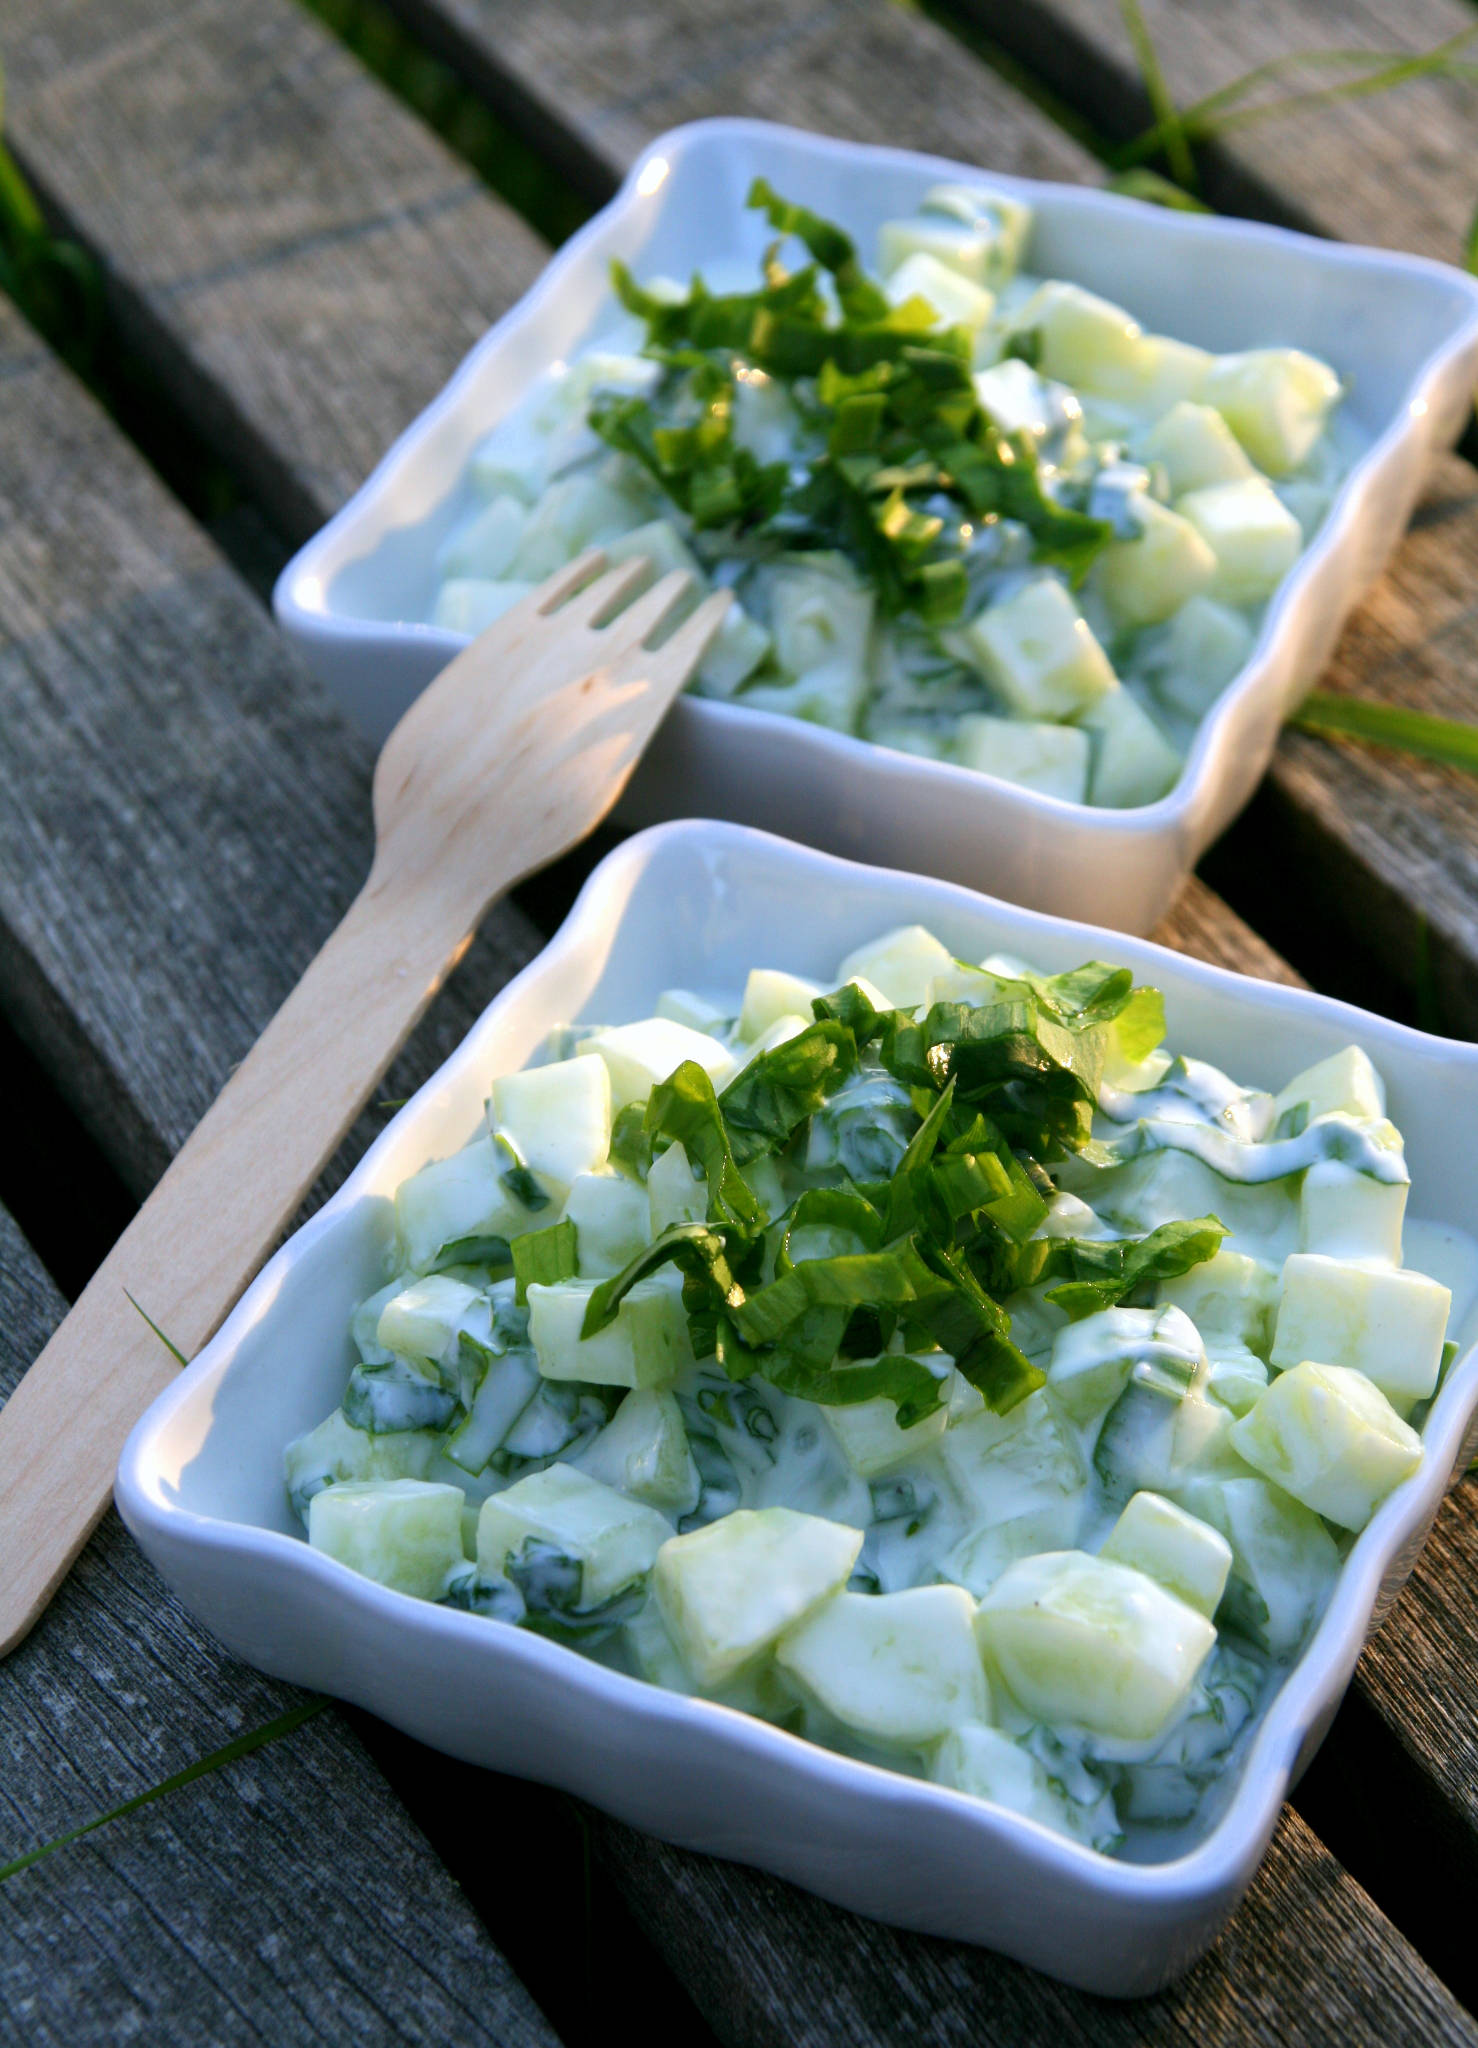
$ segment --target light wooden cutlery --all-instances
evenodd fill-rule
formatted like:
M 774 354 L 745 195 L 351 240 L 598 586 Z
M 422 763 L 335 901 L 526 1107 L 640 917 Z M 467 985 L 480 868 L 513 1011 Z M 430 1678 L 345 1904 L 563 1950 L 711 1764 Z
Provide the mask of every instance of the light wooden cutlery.
M 641 560 L 606 569 L 594 553 L 557 575 L 495 623 L 427 688 L 387 739 L 374 773 L 375 858 L 361 893 L 0 1412 L 0 1656 L 17 1644 L 39 1616 L 106 1507 L 127 1430 L 178 1368 L 146 1317 L 189 1358 L 206 1342 L 268 1254 L 497 897 L 584 838 L 613 806 L 652 733 L 695 667 L 730 603 L 726 593 L 707 598 L 657 650 L 646 645 L 691 589 L 691 578 L 677 571 L 628 603 L 651 569 Z

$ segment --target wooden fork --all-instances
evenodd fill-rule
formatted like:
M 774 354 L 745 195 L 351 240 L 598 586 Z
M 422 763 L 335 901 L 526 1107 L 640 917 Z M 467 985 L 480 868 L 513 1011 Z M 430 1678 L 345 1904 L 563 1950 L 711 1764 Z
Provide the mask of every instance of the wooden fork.
M 613 806 L 653 731 L 700 659 L 730 600 L 714 594 L 655 652 L 646 644 L 690 589 L 691 578 L 675 571 L 620 611 L 650 569 L 642 559 L 608 569 L 591 553 L 523 600 L 448 666 L 404 716 L 382 748 L 373 783 L 376 855 L 361 893 L 0 1412 L 0 1656 L 12 1649 L 39 1616 L 106 1507 L 126 1432 L 177 1369 L 154 1327 L 190 1357 L 206 1342 L 271 1249 L 498 895 L 584 838 Z

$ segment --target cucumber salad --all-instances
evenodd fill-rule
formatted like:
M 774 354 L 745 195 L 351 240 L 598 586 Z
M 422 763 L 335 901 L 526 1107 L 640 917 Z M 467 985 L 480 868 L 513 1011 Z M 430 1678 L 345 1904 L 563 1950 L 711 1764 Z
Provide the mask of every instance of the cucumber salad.
M 1334 369 L 1296 348 L 1272 346 L 1222 355 L 1143 329 L 1127 311 L 1074 284 L 1018 272 L 1031 232 L 1031 209 L 985 186 L 936 186 L 915 217 L 882 226 L 874 275 L 841 230 L 757 182 L 749 197 L 776 231 L 760 274 L 637 281 L 621 263 L 612 268 L 626 326 L 547 374 L 474 452 L 463 491 L 472 506 L 440 547 L 432 623 L 472 635 L 589 545 L 734 592 L 732 607 L 692 686 L 702 695 L 805 720 L 1082 803 L 1120 808 L 1154 802 L 1175 783 L 1196 724 L 1247 659 L 1262 611 L 1321 519 L 1354 450 Z M 798 243 L 810 260 L 788 269 L 781 254 Z
M 1453 1353 L 1447 1326 L 1472 1300 L 1478 1250 L 1455 1232 L 1405 1219 L 1408 1169 L 1371 1060 L 1352 1045 L 1263 1093 L 1166 1049 L 1161 995 L 1100 962 L 1049 976 L 1005 955 L 967 964 L 919 926 L 889 932 L 843 959 L 827 986 L 761 967 L 724 1000 L 673 988 L 645 1020 L 561 1028 L 542 1063 L 493 1079 L 483 1128 L 398 1187 L 393 1267 L 351 1320 L 355 1361 L 339 1409 L 286 1450 L 287 1492 L 315 1548 L 387 1587 L 537 1632 L 647 1681 L 742 1708 L 815 1741 L 1008 1806 L 1105 1852 L 1205 1826 L 1268 1699 L 1319 1619 L 1353 1536 L 1424 1457 L 1420 1424 Z

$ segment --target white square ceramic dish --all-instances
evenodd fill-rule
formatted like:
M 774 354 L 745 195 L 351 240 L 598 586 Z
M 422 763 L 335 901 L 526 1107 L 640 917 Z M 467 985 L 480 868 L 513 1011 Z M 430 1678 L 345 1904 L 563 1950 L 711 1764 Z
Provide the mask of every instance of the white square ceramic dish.
M 621 815 L 634 824 L 682 814 L 737 818 L 855 857 L 944 876 L 1043 909 L 1139 932 L 1151 929 L 1200 853 L 1246 802 L 1266 766 L 1283 719 L 1324 668 L 1341 625 L 1401 537 L 1431 455 L 1456 437 L 1478 380 L 1478 280 L 1425 259 L 1339 245 L 1257 224 L 1168 211 L 1088 189 L 990 176 L 1037 210 L 1029 267 L 1079 281 L 1128 306 L 1147 325 L 1219 350 L 1291 342 L 1331 361 L 1351 382 L 1346 407 L 1369 443 L 1312 543 L 1271 603 L 1248 665 L 1202 724 L 1179 784 L 1157 804 L 1125 812 L 1093 809 L 771 714 L 685 696 L 674 708 L 630 786 Z M 284 570 L 274 597 L 280 622 L 357 723 L 378 743 L 412 698 L 464 642 L 429 624 L 437 546 L 468 505 L 462 473 L 470 450 L 547 366 L 569 356 L 613 317 L 607 266 L 618 255 L 644 273 L 683 274 L 725 258 L 757 260 L 771 231 L 743 203 L 755 174 L 840 222 L 871 252 L 880 221 L 912 210 L 930 183 L 980 172 L 922 155 L 840 142 L 754 121 L 714 120 L 683 127 L 653 142 L 610 204 L 561 250 L 529 294 L 479 342 L 442 393 L 404 433 L 363 487 Z
M 555 1022 L 645 1015 L 664 986 L 734 989 L 757 960 L 824 979 L 844 951 L 898 922 L 923 921 L 970 959 L 1004 947 L 1056 971 L 1095 956 L 1123 961 L 1164 989 L 1172 1042 L 1266 1085 L 1357 1038 L 1381 1067 L 1408 1147 L 1418 1210 L 1448 1224 L 1478 1225 L 1478 1047 L 1437 1040 L 1298 990 L 1248 981 L 1150 945 L 1008 907 L 949 884 L 852 864 L 733 825 L 684 822 L 633 837 L 597 867 L 561 932 L 487 1011 L 459 1050 L 398 1116 L 338 1193 L 271 1261 L 215 1338 L 133 1431 L 119 1468 L 117 1498 L 126 1522 L 167 1581 L 233 1652 L 279 1676 L 351 1699 L 450 1754 L 565 1787 L 638 1827 L 715 1854 L 763 1866 L 875 1918 L 986 1944 L 1089 1988 L 1122 1995 L 1148 1992 L 1186 1967 L 1212 1940 L 1256 1869 L 1291 1781 L 1323 1737 L 1370 1628 L 1410 1570 L 1451 1473 L 1467 1462 L 1478 1400 L 1478 1351 L 1470 1346 L 1449 1374 L 1426 1422 L 1424 1466 L 1388 1498 L 1355 1544 L 1314 1640 L 1272 1704 L 1224 1813 L 1193 1848 L 1156 1864 L 1114 1861 L 980 1800 L 842 1757 L 724 1707 L 663 1692 L 521 1630 L 391 1593 L 309 1548 L 295 1528 L 282 1487 L 282 1448 L 340 1401 L 350 1366 L 349 1311 L 379 1282 L 397 1182 L 474 1131 L 491 1078 L 526 1061 Z

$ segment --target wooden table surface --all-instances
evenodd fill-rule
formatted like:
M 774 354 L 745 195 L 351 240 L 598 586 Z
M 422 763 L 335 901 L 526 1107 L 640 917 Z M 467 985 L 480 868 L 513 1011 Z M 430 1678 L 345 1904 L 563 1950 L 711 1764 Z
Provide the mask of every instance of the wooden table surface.
M 1105 0 L 953 0 L 924 10 L 873 0 L 293 0 L 0 0 L 8 140 L 51 217 L 99 261 L 105 293 L 90 392 L 0 296 L 0 1038 L 12 1079 L 0 1209 L 0 1400 L 349 902 L 369 860 L 368 752 L 282 644 L 262 601 L 273 570 L 333 510 L 547 258 L 541 233 L 344 46 L 382 53 L 535 221 L 570 220 L 601 201 L 654 132 L 705 113 L 744 112 L 1056 179 L 1101 179 L 1092 140 L 1132 135 L 1146 114 L 1119 12 Z M 775 1881 L 647 1840 L 556 1794 L 468 1770 L 336 1706 L 0 1883 L 0 2039 L 42 2043 L 596 2042 L 619 2001 L 654 2041 L 826 2048 L 864 2044 L 1478 2042 L 1478 1968 L 1467 1926 L 1478 1866 L 1478 1489 L 1457 1488 L 1226 1935 L 1177 1987 L 1132 2006 L 1077 1995 L 999 1957 L 866 1924 Z M 1478 800 L 1459 772 L 1290 735 L 1251 809 L 1186 889 L 1159 936 L 1259 977 L 1309 980 L 1462 1036 L 1478 1036 Z M 302 1697 L 234 1663 L 170 1600 L 111 1514 L 40 1627 L 0 1669 L 0 1866 L 287 1713 Z M 1478 189 L 1473 86 L 1426 78 L 1387 97 L 1330 104 L 1309 125 L 1251 130 L 1206 152 L 1207 194 L 1218 206 L 1457 260 Z M 1478 710 L 1478 476 L 1456 455 L 1438 464 L 1411 536 L 1342 641 L 1328 685 L 1472 718 Z M 1477 20 L 1463 1 L 1144 0 L 1174 91 L 1188 100 L 1273 54 L 1334 44 L 1421 50 Z M 592 856 L 587 852 L 496 911 L 381 1092 L 395 1100 L 428 1074 L 557 920 Z M 340 1178 L 385 1114 L 368 1113 L 324 1183 Z

